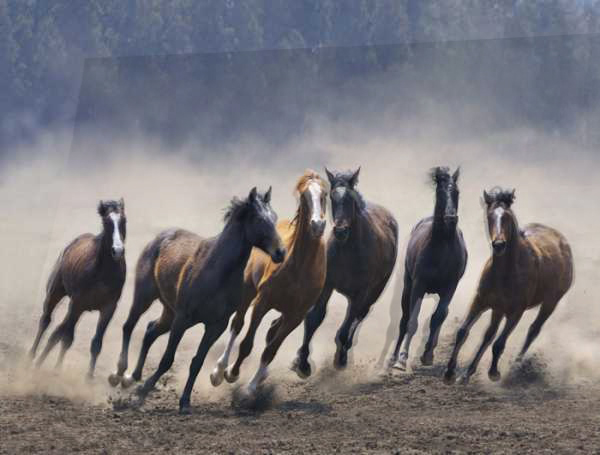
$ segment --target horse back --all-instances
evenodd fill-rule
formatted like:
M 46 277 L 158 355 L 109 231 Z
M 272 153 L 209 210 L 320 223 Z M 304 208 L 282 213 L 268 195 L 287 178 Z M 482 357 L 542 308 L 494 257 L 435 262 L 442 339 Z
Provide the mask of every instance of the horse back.
M 180 277 L 185 265 L 189 262 L 204 240 L 196 234 L 182 229 L 166 231 L 160 234 L 148 246 L 138 263 L 138 273 L 142 273 L 143 268 L 151 270 L 162 302 L 174 309 Z
M 572 283 L 574 270 L 573 263 L 572 251 L 569 244 L 566 239 L 559 231 L 541 224 L 534 223 L 526 226 L 522 229 L 522 234 L 525 239 L 531 246 L 537 258 L 539 275 L 538 280 L 538 294 L 543 294 L 554 293 L 560 296 L 567 292 Z
M 97 266 L 97 260 L 100 248 L 100 242 L 98 238 L 92 234 L 87 233 L 79 236 L 70 243 L 63 251 L 57 262 L 48 282 L 48 288 L 54 286 L 54 280 L 61 279 L 67 295 L 73 295 L 79 289 L 87 285 L 93 280 Z

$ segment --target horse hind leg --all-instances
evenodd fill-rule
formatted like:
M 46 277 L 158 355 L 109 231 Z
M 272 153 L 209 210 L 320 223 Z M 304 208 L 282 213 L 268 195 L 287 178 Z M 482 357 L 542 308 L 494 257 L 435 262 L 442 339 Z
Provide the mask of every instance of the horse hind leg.
M 34 359 L 41 340 L 51 321 L 51 317 L 54 310 L 58 304 L 66 294 L 66 293 L 62 285 L 56 282 L 57 278 L 53 278 L 56 280 L 52 283 L 46 295 L 43 306 L 43 312 L 39 322 L 38 329 L 35 339 L 29 354 L 30 359 Z
M 130 387 L 133 383 L 141 380 L 144 365 L 150 349 L 154 342 L 161 336 L 169 331 L 173 322 L 173 312 L 167 307 L 163 307 L 163 311 L 160 317 L 156 320 L 152 321 L 148 324 L 139 355 L 136 366 L 131 375 L 124 375 L 121 381 L 122 387 L 126 388 Z
M 54 331 L 50 337 L 44 350 L 36 362 L 36 366 L 40 367 L 43 363 L 48 355 L 60 340 L 61 342 L 61 351 L 56 366 L 60 368 L 67 350 L 71 347 L 73 340 L 75 327 L 82 313 L 82 311 L 76 301 L 72 299 L 69 305 L 69 309 L 64 319 L 58 327 Z

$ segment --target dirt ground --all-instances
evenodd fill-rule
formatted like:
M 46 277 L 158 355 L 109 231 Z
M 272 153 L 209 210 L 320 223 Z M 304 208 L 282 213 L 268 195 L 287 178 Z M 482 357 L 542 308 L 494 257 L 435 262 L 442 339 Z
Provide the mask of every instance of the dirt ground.
M 61 384 L 58 393 L 32 393 L 26 389 L 0 398 L 0 453 L 229 453 L 234 454 L 275 453 L 600 453 L 600 386 L 591 384 L 575 386 L 555 383 L 547 377 L 543 362 L 534 357 L 517 371 L 513 370 L 500 385 L 491 385 L 482 374 L 466 386 L 447 386 L 439 379 L 443 368 L 439 363 L 432 368 L 415 367 L 411 373 L 375 374 L 374 362 L 355 363 L 349 370 L 339 373 L 325 365 L 310 380 L 302 381 L 283 368 L 274 369 L 268 383 L 254 403 L 240 399 L 235 387 L 224 384 L 218 389 L 201 388 L 193 396 L 192 415 L 180 416 L 177 411 L 177 400 L 181 388 L 172 372 L 140 408 L 129 393 L 110 389 L 101 375 L 90 385 L 66 372 L 45 371 L 39 378 L 25 367 L 16 367 L 19 373 L 9 374 L 9 381 L 43 382 L 52 389 Z M 188 370 L 181 360 L 174 371 Z

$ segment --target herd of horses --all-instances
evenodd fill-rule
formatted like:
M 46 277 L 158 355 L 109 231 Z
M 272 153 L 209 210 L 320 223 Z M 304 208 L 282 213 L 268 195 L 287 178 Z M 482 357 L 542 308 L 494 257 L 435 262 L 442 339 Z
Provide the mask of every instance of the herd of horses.
M 347 314 L 335 337 L 336 350 L 333 362 L 337 370 L 346 367 L 355 332 L 383 291 L 393 271 L 398 249 L 398 224 L 388 209 L 365 200 L 357 189 L 360 168 L 354 172 L 326 172 L 327 180 L 312 170 L 305 171 L 295 186 L 298 204 L 294 218 L 279 221 L 271 205 L 271 189 L 261 194 L 254 187 L 245 199 L 233 198 L 225 214 L 223 231 L 210 239 L 182 229 L 173 229 L 162 232 L 144 248 L 137 263 L 133 302 L 123 329 L 122 348 L 115 373 L 109 376 L 110 385 L 128 387 L 141 380 L 146 357 L 155 339 L 168 332 L 168 344 L 156 371 L 135 390 L 142 400 L 171 365 L 185 330 L 201 322 L 206 326 L 179 402 L 180 412 L 189 412 L 191 392 L 209 349 L 225 331 L 231 318 L 228 342 L 209 378 L 214 386 L 238 380 L 242 363 L 252 350 L 255 335 L 264 316 L 274 308 L 280 315 L 271 323 L 258 369 L 245 390 L 253 396 L 268 376 L 268 367 L 287 336 L 304 321 L 304 338 L 291 367 L 302 379 L 311 376 L 312 368 L 309 359 L 311 339 L 325 317 L 329 299 L 334 290 L 348 298 Z M 512 208 L 516 193 L 496 187 L 483 193 L 492 253 L 483 270 L 473 302 L 456 336 L 454 347 L 443 378 L 448 384 L 456 381 L 457 356 L 474 323 L 487 309 L 491 310 L 491 322 L 474 357 L 460 381 L 465 383 L 475 373 L 480 359 L 494 339 L 502 319 L 507 319 L 492 348 L 493 357 L 488 374 L 491 380 L 499 380 L 498 362 L 507 340 L 526 309 L 539 306 L 539 314 L 530 327 L 518 360 L 524 355 L 574 280 L 572 251 L 562 233 L 538 223 L 520 228 Z M 99 202 L 98 209 L 104 227 L 99 235 L 85 234 L 76 238 L 61 253 L 50 275 L 39 329 L 29 356 L 35 358 L 41 338 L 51 322 L 52 311 L 65 295 L 71 298 L 66 317 L 54 330 L 36 363 L 39 367 L 53 348 L 60 342 L 59 366 L 73 341 L 75 325 L 84 311 L 100 311 L 96 333 L 92 341 L 89 377 L 93 376 L 104 333 L 114 313 L 125 282 L 126 271 L 125 256 L 126 220 L 124 200 Z M 428 339 L 420 361 L 425 365 L 432 365 L 440 330 L 467 264 L 467 249 L 458 223 L 459 171 L 437 166 L 429 174 L 437 192 L 433 215 L 420 221 L 413 229 L 406 250 L 399 335 L 387 368 L 406 369 L 411 341 L 416 331 L 422 299 L 427 294 L 439 294 L 439 302 L 431 317 Z M 148 324 L 134 371 L 127 376 L 129 344 L 135 325 L 156 299 L 162 303 L 162 316 Z M 230 357 L 248 310 L 252 309 L 249 328 L 239 346 L 237 359 L 230 365 Z M 328 199 L 333 219 L 332 234 L 326 239 L 325 233 Z

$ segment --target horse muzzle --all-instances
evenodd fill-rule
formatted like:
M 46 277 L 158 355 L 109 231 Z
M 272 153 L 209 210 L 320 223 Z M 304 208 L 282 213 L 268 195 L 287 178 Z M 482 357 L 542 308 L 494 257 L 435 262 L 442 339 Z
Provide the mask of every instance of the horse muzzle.
M 335 238 L 339 241 L 343 242 L 347 240 L 349 236 L 350 228 L 347 226 L 334 226 L 333 231 Z
M 114 247 L 114 245 L 111 249 L 111 254 L 114 259 L 117 260 L 122 258 L 125 250 L 124 247 Z
M 276 263 L 280 263 L 284 261 L 286 253 L 286 252 L 285 248 L 278 248 L 270 255 L 272 260 Z
M 506 250 L 506 241 L 502 240 L 496 240 L 492 242 L 492 246 L 494 254 L 498 256 L 502 256 Z
M 326 221 L 324 220 L 311 220 L 310 226 L 311 228 L 312 235 L 317 238 L 321 237 L 324 233 L 326 225 Z

